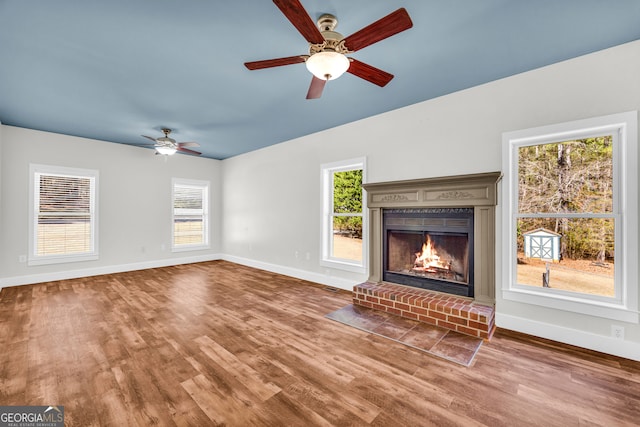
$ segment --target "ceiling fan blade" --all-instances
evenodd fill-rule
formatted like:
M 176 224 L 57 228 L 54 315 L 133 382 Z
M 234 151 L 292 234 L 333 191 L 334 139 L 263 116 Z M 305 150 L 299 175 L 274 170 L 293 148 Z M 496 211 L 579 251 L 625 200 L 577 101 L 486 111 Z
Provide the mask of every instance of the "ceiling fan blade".
M 350 51 L 354 52 L 384 39 L 411 28 L 413 24 L 405 8 L 400 8 L 394 12 L 367 26 L 344 39 L 344 44 Z
M 152 141 L 157 142 L 156 140 L 157 139 L 149 136 L 143 135 L 142 135 L 141 136 L 146 138 Z
M 392 80 L 394 76 L 389 73 L 367 64 L 352 58 L 350 58 L 351 63 L 347 71 L 352 74 L 379 86 L 383 87 Z
M 302 5 L 299 0 L 273 0 L 275 4 L 306 40 L 310 43 L 315 44 L 324 43 L 324 38 L 316 24 L 311 18 Z
M 188 154 L 199 155 L 197 156 L 201 155 L 201 153 L 196 151 L 185 148 L 179 146 L 175 148 L 177 148 L 177 151 Z
M 199 147 L 200 145 L 196 142 L 179 142 L 176 144 L 180 147 Z
M 312 80 L 307 94 L 306 99 L 317 99 L 321 97 L 324 88 L 326 84 L 327 80 L 320 79 L 312 75 Z
M 244 65 L 250 70 L 254 70 L 275 67 L 295 64 L 305 62 L 308 55 L 299 55 L 297 56 L 286 57 L 267 60 L 263 60 L 250 62 L 246 62 Z

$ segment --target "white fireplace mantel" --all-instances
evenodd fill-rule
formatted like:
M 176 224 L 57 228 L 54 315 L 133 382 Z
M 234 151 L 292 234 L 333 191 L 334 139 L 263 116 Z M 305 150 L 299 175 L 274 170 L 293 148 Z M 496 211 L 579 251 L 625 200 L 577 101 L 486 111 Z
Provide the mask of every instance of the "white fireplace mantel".
M 476 302 L 489 305 L 495 304 L 495 207 L 497 203 L 497 185 L 503 175 L 499 172 L 400 181 L 362 184 L 366 191 L 370 227 L 369 238 L 369 258 L 370 273 L 368 281 L 377 283 L 382 281 L 382 235 L 383 231 L 382 210 L 390 208 L 421 208 L 425 207 L 444 208 L 466 207 L 474 209 L 474 298 Z

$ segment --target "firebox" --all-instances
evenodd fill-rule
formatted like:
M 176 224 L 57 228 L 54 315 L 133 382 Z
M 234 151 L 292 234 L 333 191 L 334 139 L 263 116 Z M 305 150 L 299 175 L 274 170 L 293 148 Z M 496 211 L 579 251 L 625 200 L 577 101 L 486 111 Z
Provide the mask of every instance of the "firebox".
M 474 259 L 473 252 L 474 208 L 396 208 L 382 210 L 383 232 L 383 277 L 384 281 L 470 297 L 474 297 Z

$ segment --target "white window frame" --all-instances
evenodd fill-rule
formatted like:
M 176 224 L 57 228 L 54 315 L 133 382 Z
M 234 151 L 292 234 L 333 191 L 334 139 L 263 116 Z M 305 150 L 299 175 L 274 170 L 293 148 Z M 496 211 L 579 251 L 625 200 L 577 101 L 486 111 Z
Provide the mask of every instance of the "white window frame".
M 628 112 L 517 131 L 503 133 L 503 167 L 504 177 L 502 186 L 503 200 L 503 241 L 504 255 L 502 293 L 503 299 L 605 318 L 635 323 L 639 322 L 638 307 L 638 175 L 637 170 L 638 152 L 637 111 Z M 604 135 L 613 134 L 613 215 L 616 221 L 615 236 L 615 296 L 610 298 L 601 296 L 569 292 L 548 288 L 541 288 L 516 284 L 516 235 L 518 192 L 518 148 L 525 146 L 552 143 Z
M 30 164 L 29 171 L 30 176 L 29 195 L 29 250 L 26 264 L 30 266 L 98 260 L 99 256 L 98 245 L 98 206 L 97 191 L 99 174 L 97 170 L 84 169 L 38 164 Z M 78 178 L 86 178 L 90 180 L 90 213 L 91 219 L 90 228 L 91 242 L 89 251 L 80 253 L 52 255 L 38 255 L 38 222 L 40 199 L 40 175 L 49 175 Z
M 362 169 L 362 178 L 363 184 L 366 183 L 366 157 L 358 158 L 324 164 L 321 167 L 322 185 L 321 183 L 322 193 L 321 257 L 320 265 L 326 267 L 344 270 L 357 273 L 366 273 L 368 262 L 368 211 L 366 203 L 366 194 L 364 189 L 362 189 L 362 218 L 363 222 L 362 239 L 362 256 L 361 261 L 332 257 L 333 233 L 333 173 Z
M 173 178 L 171 189 L 171 248 L 172 252 L 180 252 L 210 249 L 209 228 L 209 224 L 210 220 L 209 215 L 210 208 L 209 203 L 210 198 L 209 194 L 210 190 L 210 185 L 209 181 L 187 179 L 177 178 Z M 174 202 L 176 186 L 202 189 L 203 199 L 202 203 L 203 207 L 202 212 L 196 212 L 202 215 L 203 219 L 203 242 L 195 244 L 176 244 L 175 239 L 175 216 Z

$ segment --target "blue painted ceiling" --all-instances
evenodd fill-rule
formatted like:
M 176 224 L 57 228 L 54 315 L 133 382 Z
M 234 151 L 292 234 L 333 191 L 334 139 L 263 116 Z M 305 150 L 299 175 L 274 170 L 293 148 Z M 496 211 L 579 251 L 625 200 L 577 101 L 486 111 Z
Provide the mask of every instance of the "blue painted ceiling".
M 333 13 L 339 20 L 337 31 L 347 36 L 401 7 L 407 8 L 414 27 L 349 55 L 396 76 L 384 89 L 348 73 L 328 83 L 320 100 L 305 100 L 311 77 L 304 64 L 249 71 L 243 62 L 307 54 L 308 44 L 271 0 L 218 1 L 196 0 L 0 0 L 0 120 L 3 124 L 134 145 L 147 144 L 142 134 L 160 137 L 162 127 L 172 128 L 176 141 L 197 141 L 204 157 L 223 159 L 295 138 L 616 45 L 640 39 L 640 0 L 349 0 L 300 0 L 314 22 L 322 13 Z

